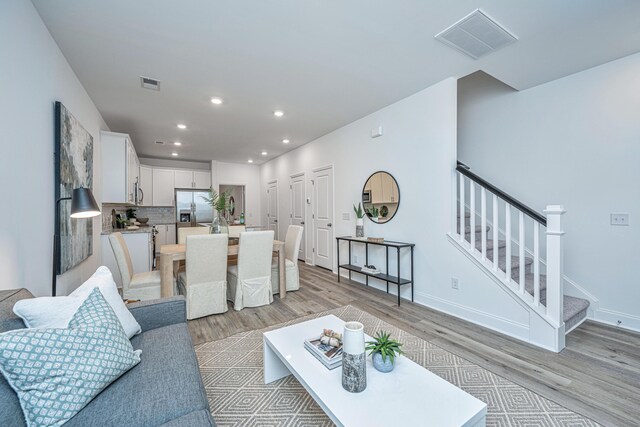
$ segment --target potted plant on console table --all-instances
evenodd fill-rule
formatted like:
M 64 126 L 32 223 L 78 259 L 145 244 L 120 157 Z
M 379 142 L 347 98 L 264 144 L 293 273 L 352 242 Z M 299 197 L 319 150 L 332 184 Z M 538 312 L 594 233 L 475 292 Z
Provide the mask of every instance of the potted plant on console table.
M 372 356 L 373 365 L 376 370 L 385 373 L 392 371 L 394 369 L 396 356 L 403 354 L 401 348 L 402 344 L 397 341 L 390 338 L 390 333 L 383 331 L 379 331 L 375 336 L 373 341 L 366 341 L 366 350 L 368 350 Z
M 364 237 L 364 220 L 363 222 L 364 215 L 364 211 L 363 211 L 361 203 L 359 203 L 357 209 L 354 203 L 353 207 L 357 218 L 356 223 L 356 237 Z

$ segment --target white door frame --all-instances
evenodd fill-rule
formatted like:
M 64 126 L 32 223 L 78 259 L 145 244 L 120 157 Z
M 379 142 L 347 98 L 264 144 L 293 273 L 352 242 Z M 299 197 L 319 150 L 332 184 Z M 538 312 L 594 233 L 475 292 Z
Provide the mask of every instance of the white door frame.
M 268 194 L 270 186 L 275 186 L 276 190 L 276 201 L 275 224 L 276 224 L 275 237 L 274 235 L 275 240 L 279 240 L 279 195 L 278 180 L 274 179 L 267 182 L 267 215 L 268 213 L 267 222 L 267 229 L 269 229 L 270 222 L 269 217 L 270 219 L 270 211 L 269 213 L 270 208 L 269 203 L 270 205 L 269 194 Z
M 307 220 L 307 189 L 306 172 L 302 171 L 289 176 L 290 191 L 289 192 L 289 209 L 290 217 L 289 224 L 292 225 L 293 221 L 292 214 L 293 216 L 293 191 L 291 183 L 293 179 L 298 177 L 302 177 L 303 187 L 303 221 L 302 225 L 304 229 L 303 238 L 301 243 L 304 253 L 304 260 L 306 263 L 307 253 L 306 241 L 308 237 L 308 230 L 306 226 Z
M 331 223 L 335 225 L 335 170 L 333 164 L 312 168 L 312 177 L 316 173 L 324 170 L 331 169 L 333 177 L 332 182 L 332 194 L 331 196 L 333 208 L 333 212 L 331 212 Z M 312 256 L 313 260 L 313 265 L 316 265 L 316 260 L 315 221 L 316 223 L 315 216 L 317 205 L 315 198 L 314 200 L 315 192 L 315 183 L 313 179 L 311 179 L 313 189 L 312 194 L 312 224 L 313 236 L 312 240 L 313 244 L 313 252 Z M 334 243 L 335 237 L 335 227 L 331 226 L 331 238 L 332 264 L 332 271 L 336 271 L 335 265 L 336 263 L 336 248 Z

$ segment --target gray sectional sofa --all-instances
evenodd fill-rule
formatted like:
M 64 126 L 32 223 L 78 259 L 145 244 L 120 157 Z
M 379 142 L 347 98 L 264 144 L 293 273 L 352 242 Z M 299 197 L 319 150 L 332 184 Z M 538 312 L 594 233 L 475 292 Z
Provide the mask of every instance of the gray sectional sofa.
M 81 426 L 172 426 L 216 426 L 210 414 L 208 402 L 200 375 L 198 365 L 186 321 L 185 302 L 183 296 L 136 303 L 128 306 L 131 312 L 141 326 L 143 332 L 132 338 L 133 349 L 142 349 L 141 362 L 105 389 L 65 425 L 70 427 Z M 0 425 L 10 427 L 26 425 L 17 396 L 2 375 L 0 375 Z M 14 315 L 12 308 L 17 300 L 34 297 L 26 289 L 0 291 L 0 333 L 25 327 L 21 319 Z

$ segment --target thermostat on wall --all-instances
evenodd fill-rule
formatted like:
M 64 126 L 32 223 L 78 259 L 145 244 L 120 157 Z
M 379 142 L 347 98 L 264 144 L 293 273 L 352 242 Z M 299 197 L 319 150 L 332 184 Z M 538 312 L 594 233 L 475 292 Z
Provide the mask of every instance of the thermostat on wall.
M 378 127 L 371 130 L 371 138 L 375 138 L 379 137 L 383 135 L 383 128 L 382 126 L 378 126 Z

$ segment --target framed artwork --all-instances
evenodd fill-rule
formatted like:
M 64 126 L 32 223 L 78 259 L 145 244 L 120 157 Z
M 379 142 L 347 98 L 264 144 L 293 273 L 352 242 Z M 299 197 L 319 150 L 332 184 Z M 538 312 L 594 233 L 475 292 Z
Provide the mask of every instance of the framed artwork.
M 93 189 L 93 138 L 61 102 L 55 102 L 55 198 L 71 197 L 74 188 L 82 187 Z M 61 274 L 72 268 L 93 254 L 93 218 L 75 219 L 70 218 L 71 200 L 65 200 L 60 203 L 59 215 L 56 224 L 56 232 L 60 237 L 57 242 L 60 255 L 60 264 L 56 266 L 57 274 Z

